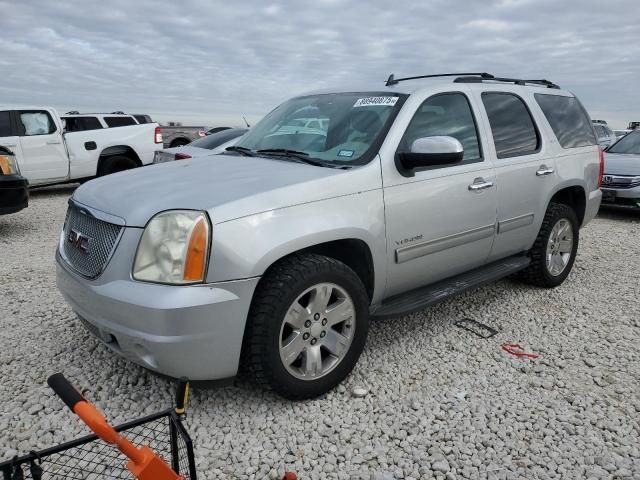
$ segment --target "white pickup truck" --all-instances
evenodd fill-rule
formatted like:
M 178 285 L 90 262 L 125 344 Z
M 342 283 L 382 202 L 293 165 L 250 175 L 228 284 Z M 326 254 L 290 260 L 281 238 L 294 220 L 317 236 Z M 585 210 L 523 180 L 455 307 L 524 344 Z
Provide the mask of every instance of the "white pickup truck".
M 16 157 L 21 174 L 28 179 L 30 185 L 45 185 L 100 176 L 153 163 L 154 152 L 162 148 L 162 135 L 158 125 L 154 123 L 137 125 L 110 126 L 101 115 L 95 115 L 97 122 L 94 128 L 80 131 L 65 131 L 65 122 L 54 109 L 45 107 L 5 108 L 0 107 L 0 144 L 12 150 Z

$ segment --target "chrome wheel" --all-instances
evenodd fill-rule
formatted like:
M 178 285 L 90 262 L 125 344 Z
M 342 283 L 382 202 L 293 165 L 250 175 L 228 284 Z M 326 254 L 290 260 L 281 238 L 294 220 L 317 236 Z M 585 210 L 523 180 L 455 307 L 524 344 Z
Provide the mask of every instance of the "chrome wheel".
M 285 316 L 280 330 L 279 343 L 280 358 L 287 371 L 296 378 L 303 380 L 315 380 L 326 375 L 340 363 L 348 352 L 355 334 L 355 306 L 349 294 L 341 287 L 332 283 L 320 283 L 306 290 L 292 303 Z
M 553 276 L 558 276 L 563 273 L 570 261 L 573 249 L 573 231 L 570 221 L 564 218 L 560 218 L 552 229 L 547 243 L 546 254 L 546 266 L 549 273 Z

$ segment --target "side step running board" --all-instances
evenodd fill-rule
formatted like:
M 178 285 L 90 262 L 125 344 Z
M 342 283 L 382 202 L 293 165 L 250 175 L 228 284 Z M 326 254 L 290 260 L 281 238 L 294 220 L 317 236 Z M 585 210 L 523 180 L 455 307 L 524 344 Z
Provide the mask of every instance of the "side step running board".
M 491 283 L 526 268 L 530 263 L 530 258 L 522 255 L 511 257 L 441 281 L 434 284 L 416 289 L 390 298 L 384 301 L 370 314 L 375 318 L 384 318 L 401 316 L 416 311 L 421 310 L 430 305 L 467 290 Z

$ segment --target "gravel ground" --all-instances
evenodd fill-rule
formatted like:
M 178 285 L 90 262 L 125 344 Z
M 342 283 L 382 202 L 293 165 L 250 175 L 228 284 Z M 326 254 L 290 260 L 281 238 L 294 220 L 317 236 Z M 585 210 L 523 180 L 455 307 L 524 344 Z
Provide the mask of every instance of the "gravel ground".
M 577 262 L 567 283 L 550 292 L 506 281 L 474 291 L 405 318 L 374 322 L 370 330 L 368 345 L 354 373 L 336 390 L 321 399 L 291 404 L 242 381 L 222 390 L 196 390 L 192 395 L 187 424 L 193 438 L 201 478 L 275 478 L 286 469 L 298 471 L 302 478 L 500 478 L 640 478 L 640 276 L 640 214 L 611 212 L 600 217 L 583 230 Z M 168 407 L 173 399 L 171 384 L 113 355 L 81 328 L 55 287 L 53 255 L 71 186 L 33 192 L 30 208 L 18 214 L 0 217 L 2 312 L 0 327 L 2 378 L 0 389 L 0 460 L 34 448 L 43 448 L 87 433 L 44 385 L 48 374 L 63 370 L 116 423 Z M 492 339 L 481 339 L 453 325 L 454 320 L 470 316 L 500 330 Z M 515 358 L 499 349 L 502 342 L 519 342 L 526 350 L 540 355 L 536 360 Z M 367 390 L 365 397 L 355 399 L 353 392 L 358 386 Z

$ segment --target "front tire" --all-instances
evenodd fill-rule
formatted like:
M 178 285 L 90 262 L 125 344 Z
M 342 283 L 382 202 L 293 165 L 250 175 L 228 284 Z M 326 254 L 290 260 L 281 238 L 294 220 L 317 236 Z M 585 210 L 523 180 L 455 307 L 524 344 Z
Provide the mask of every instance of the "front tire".
M 548 208 L 542 223 L 540 231 L 530 252 L 531 264 L 522 273 L 521 278 L 526 282 L 544 288 L 552 288 L 561 285 L 569 274 L 575 261 L 579 242 L 579 223 L 574 210 L 565 204 L 551 203 Z
M 280 262 L 261 280 L 253 300 L 249 315 L 244 348 L 245 364 L 259 384 L 266 386 L 286 398 L 296 400 L 316 397 L 329 391 L 342 381 L 353 369 L 365 345 L 369 321 L 369 300 L 364 286 L 355 272 L 343 263 L 329 257 L 313 254 L 292 256 Z

